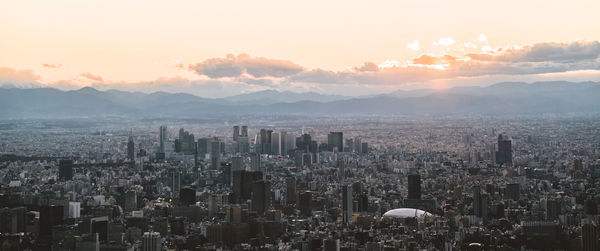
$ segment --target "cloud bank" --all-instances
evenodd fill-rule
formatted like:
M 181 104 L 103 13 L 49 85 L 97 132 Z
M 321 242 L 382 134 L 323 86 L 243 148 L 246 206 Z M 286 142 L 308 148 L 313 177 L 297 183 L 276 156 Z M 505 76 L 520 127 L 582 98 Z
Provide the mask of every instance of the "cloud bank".
M 585 72 L 590 80 L 598 81 L 600 73 L 600 41 L 561 43 L 539 43 L 523 46 L 510 46 L 495 48 L 485 45 L 478 48 L 474 46 L 460 47 L 452 38 L 444 38 L 437 42 L 445 46 L 455 45 L 455 49 L 445 49 L 443 54 L 424 53 L 404 61 L 392 60 L 376 63 L 371 61 L 345 70 L 335 71 L 324 69 L 308 69 L 290 61 L 251 56 L 246 54 L 230 55 L 219 58 L 212 58 L 185 66 L 177 65 L 181 69 L 192 73 L 199 79 L 191 79 L 180 77 L 172 77 L 142 82 L 115 82 L 90 73 L 83 73 L 76 79 L 45 84 L 72 89 L 77 87 L 91 86 L 103 89 L 114 89 L 149 92 L 156 91 L 185 92 L 203 96 L 226 96 L 246 92 L 268 89 L 306 91 L 336 92 L 348 95 L 380 92 L 399 89 L 404 86 L 421 86 L 426 89 L 437 83 L 473 83 L 473 81 L 490 84 L 506 79 L 514 80 L 540 78 L 545 74 L 557 78 L 561 76 L 574 77 L 572 73 Z M 0 68 L 0 83 L 28 84 L 40 84 L 41 78 L 31 70 L 17 70 L 9 68 Z M 480 36 L 478 40 L 485 43 L 485 36 Z

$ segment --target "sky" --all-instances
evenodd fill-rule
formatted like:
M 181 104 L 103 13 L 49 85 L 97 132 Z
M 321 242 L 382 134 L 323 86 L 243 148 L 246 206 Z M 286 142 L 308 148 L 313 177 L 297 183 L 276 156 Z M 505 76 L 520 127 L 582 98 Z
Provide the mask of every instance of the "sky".
M 185 92 L 207 97 L 220 97 L 267 89 L 316 92 L 349 95 L 377 94 L 398 90 L 429 88 L 441 89 L 469 85 L 487 85 L 504 81 L 600 81 L 600 14 L 600 1 L 336 1 L 151 1 L 94 1 L 12 1 L 0 0 L 0 84 L 7 86 L 48 86 L 63 89 L 75 89 L 87 86 L 98 88 L 148 92 L 158 91 Z

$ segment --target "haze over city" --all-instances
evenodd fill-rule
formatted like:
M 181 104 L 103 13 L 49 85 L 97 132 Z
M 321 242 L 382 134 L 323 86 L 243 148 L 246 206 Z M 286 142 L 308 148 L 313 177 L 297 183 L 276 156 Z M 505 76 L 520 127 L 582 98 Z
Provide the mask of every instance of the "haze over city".
M 600 250 L 600 18 L 598 1 L 263 1 L 6 1 L 0 0 L 0 250 L 108 251 L 217 250 L 381 251 L 396 250 Z

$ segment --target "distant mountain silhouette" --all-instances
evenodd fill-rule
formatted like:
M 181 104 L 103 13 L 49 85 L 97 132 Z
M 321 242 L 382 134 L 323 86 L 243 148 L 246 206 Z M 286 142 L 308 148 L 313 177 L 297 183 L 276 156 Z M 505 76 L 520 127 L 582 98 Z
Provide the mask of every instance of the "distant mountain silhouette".
M 504 82 L 485 87 L 460 87 L 443 90 L 433 90 L 399 91 L 377 96 L 357 98 L 334 95 L 325 95 L 312 92 L 303 93 L 283 92 L 269 90 L 216 99 L 204 98 L 188 94 L 158 92 L 149 94 L 114 90 L 101 91 L 88 87 L 71 91 L 63 91 L 51 88 L 0 88 L 0 119 L 37 118 L 98 117 L 104 116 L 131 117 L 196 117 L 206 115 L 279 114 L 386 114 L 408 115 L 495 114 L 526 114 L 547 113 L 600 112 L 600 83 L 592 82 L 573 83 L 569 82 L 537 82 L 532 84 L 517 82 Z

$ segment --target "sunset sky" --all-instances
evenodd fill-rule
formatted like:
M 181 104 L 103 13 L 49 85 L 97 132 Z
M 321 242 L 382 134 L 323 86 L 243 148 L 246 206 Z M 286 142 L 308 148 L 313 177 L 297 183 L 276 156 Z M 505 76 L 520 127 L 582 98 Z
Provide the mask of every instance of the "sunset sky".
M 470 85 L 487 85 L 503 81 L 545 81 L 549 80 L 600 81 L 600 1 L 331 1 L 68 1 L 0 1 L 0 84 L 27 85 L 41 85 L 69 89 L 91 86 L 101 89 L 116 89 L 149 92 L 155 91 L 186 92 L 208 97 L 219 97 L 266 89 L 305 91 L 351 95 L 382 93 L 402 89 L 435 88 Z

